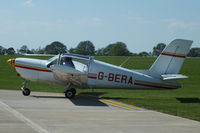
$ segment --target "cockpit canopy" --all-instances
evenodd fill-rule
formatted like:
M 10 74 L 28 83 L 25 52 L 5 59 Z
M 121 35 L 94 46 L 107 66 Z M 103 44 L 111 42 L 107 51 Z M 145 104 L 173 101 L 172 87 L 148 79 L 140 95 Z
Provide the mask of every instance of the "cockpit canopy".
M 52 65 L 56 65 L 54 64 L 61 65 L 62 65 L 74 68 L 75 69 L 82 72 L 86 72 L 84 73 L 88 72 L 88 68 L 90 60 L 93 60 L 93 57 L 89 56 L 77 55 L 79 54 L 64 53 L 66 54 L 57 55 L 53 57 L 48 60 L 47 67 L 50 67 Z

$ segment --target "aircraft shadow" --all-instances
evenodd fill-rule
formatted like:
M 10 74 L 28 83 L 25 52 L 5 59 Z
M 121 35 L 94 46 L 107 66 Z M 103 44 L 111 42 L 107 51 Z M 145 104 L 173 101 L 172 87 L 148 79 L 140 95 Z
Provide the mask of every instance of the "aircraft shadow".
M 125 99 L 127 98 L 115 97 L 100 97 L 104 94 L 106 93 L 104 92 L 81 92 L 83 93 L 79 93 L 78 96 L 77 94 L 75 98 L 71 99 L 70 99 L 72 103 L 78 106 L 108 106 L 108 105 L 100 101 L 102 99 L 110 99 L 114 100 Z
M 71 99 L 69 99 L 74 105 L 79 106 L 108 106 L 108 105 L 100 101 L 100 100 L 99 96 L 105 94 L 102 92 L 82 92 L 84 93 L 80 93 L 73 98 Z M 42 98 L 46 99 L 44 98 L 60 99 L 68 99 L 64 96 L 43 96 L 31 95 L 31 97 L 38 98 Z
M 66 99 L 66 97 L 64 96 L 41 96 L 31 95 L 31 97 L 38 98 L 49 98 L 62 99 Z
M 84 93 L 79 93 L 79 94 L 75 96 L 75 98 L 69 100 L 75 105 L 80 106 L 108 106 L 108 105 L 100 101 L 100 98 L 98 96 L 102 95 L 104 93 L 98 92 L 82 92 Z
M 104 94 L 106 94 L 106 92 L 82 92 L 77 95 L 80 95 L 90 96 L 94 97 L 94 96 L 98 97 Z
M 182 103 L 200 103 L 200 99 L 198 98 L 175 98 Z

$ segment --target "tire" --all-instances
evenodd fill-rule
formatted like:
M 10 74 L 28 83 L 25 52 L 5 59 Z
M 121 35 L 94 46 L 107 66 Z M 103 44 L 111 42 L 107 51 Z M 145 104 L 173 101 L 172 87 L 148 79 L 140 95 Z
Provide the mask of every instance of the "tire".
M 22 94 L 25 96 L 29 96 L 31 92 L 30 89 L 26 88 L 22 91 Z
M 70 99 L 74 97 L 75 95 L 75 91 L 74 91 L 70 89 L 71 90 L 66 90 L 65 95 L 65 97 Z

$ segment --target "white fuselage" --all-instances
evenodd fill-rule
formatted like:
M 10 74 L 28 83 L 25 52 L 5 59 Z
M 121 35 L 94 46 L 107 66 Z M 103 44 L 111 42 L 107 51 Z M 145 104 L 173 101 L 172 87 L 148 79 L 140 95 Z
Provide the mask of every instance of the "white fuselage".
M 83 88 L 87 87 L 94 88 L 156 88 L 173 89 L 181 87 L 179 86 L 181 85 L 176 82 L 168 82 L 161 80 L 159 76 L 153 75 L 147 70 L 142 72 L 134 71 L 120 67 L 116 66 L 110 64 L 95 60 L 90 60 L 88 67 L 86 70 L 87 76 L 87 86 Z M 15 62 L 15 66 L 16 70 L 20 75 L 22 77 L 27 80 L 34 81 L 40 81 L 58 85 L 65 86 L 69 83 L 66 81 L 62 81 L 57 79 L 48 65 L 48 61 L 47 60 L 43 60 L 26 58 L 17 58 Z M 80 64 L 74 62 L 75 66 L 75 68 L 80 69 L 82 69 L 82 65 L 81 67 Z M 80 86 L 75 86 L 81 88 L 83 87 Z

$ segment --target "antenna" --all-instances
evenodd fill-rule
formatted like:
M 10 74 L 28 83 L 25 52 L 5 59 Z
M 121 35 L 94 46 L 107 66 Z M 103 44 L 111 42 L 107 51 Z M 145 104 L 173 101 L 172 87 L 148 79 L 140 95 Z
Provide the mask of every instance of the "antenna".
M 119 66 L 121 67 L 129 60 L 130 56 Z

